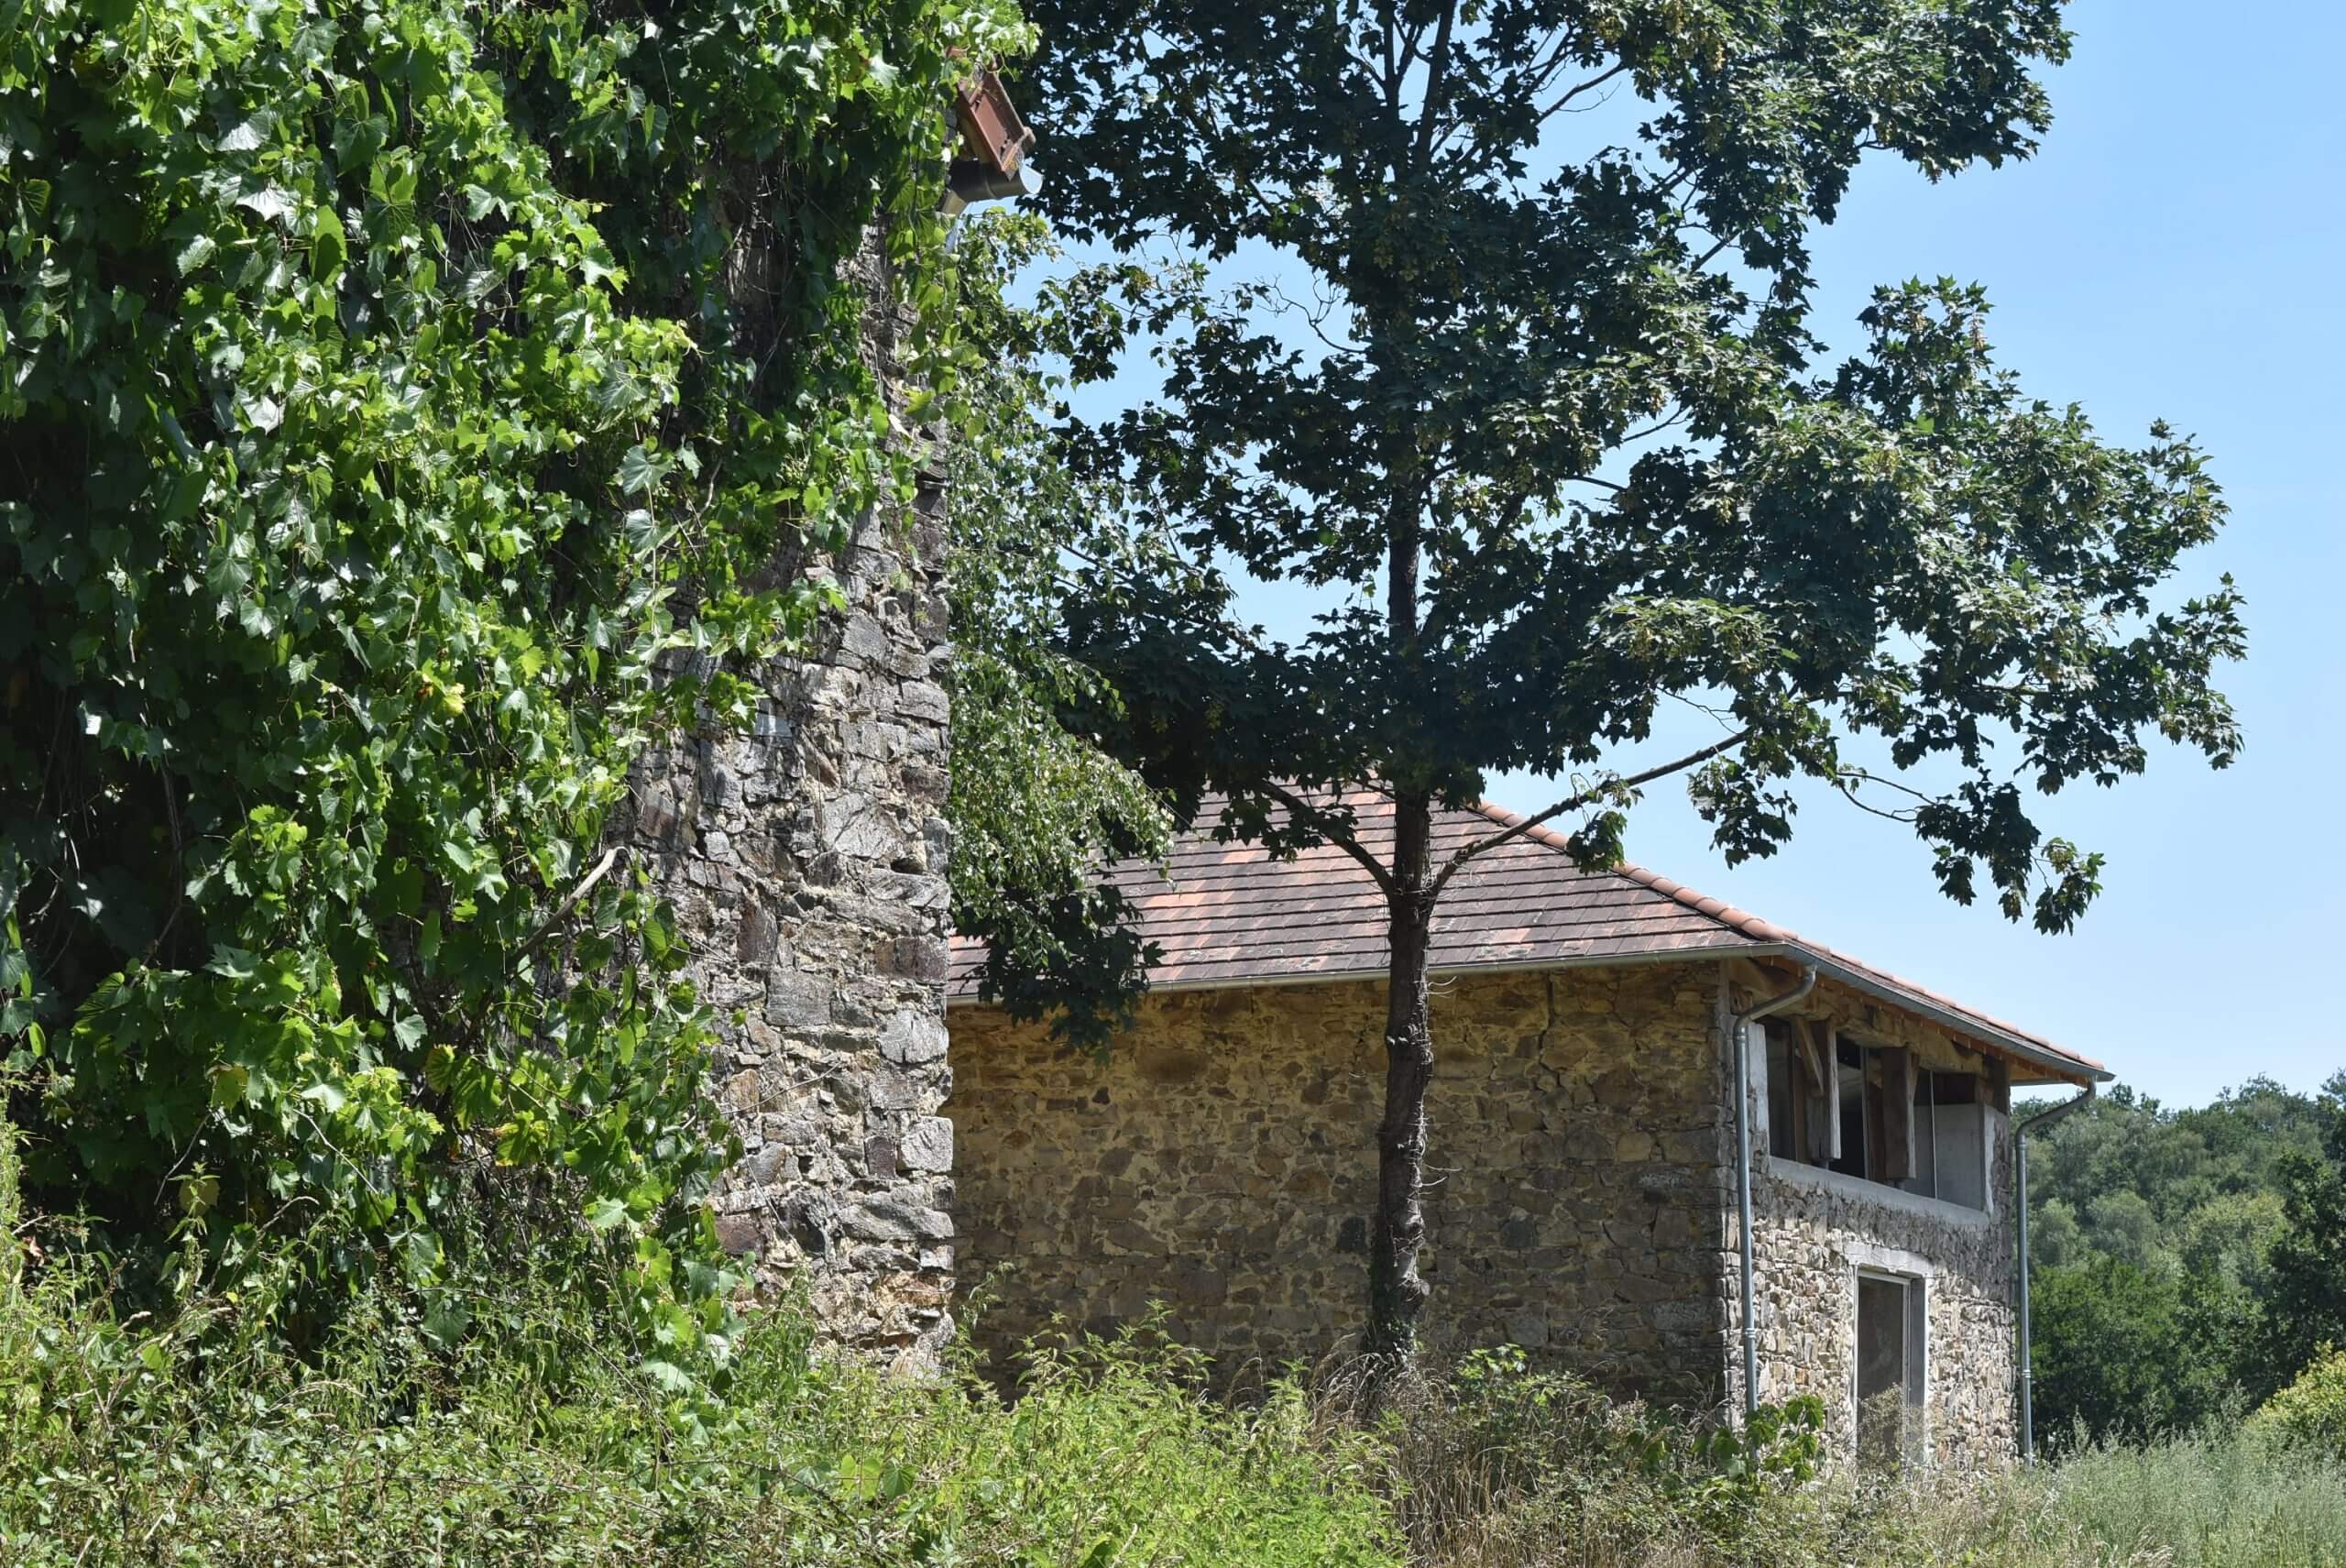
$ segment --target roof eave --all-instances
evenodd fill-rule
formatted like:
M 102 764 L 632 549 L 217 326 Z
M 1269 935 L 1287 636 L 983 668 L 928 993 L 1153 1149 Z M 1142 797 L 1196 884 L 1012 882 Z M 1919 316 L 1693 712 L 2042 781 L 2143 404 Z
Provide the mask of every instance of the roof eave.
M 2097 1063 L 2066 1055 L 1985 1019 L 1947 1006 L 1926 995 L 1887 983 L 1830 953 L 1796 942 L 1753 943 L 1724 950 L 1754 957 L 1777 956 L 1814 966 L 1821 975 L 1908 1012 L 1925 1017 L 1960 1035 L 1992 1045 L 1997 1049 L 2048 1074 L 2045 1079 L 2024 1080 L 2023 1083 L 2064 1082 L 2080 1085 L 2111 1082 L 2115 1075 Z
M 2095 1063 L 2067 1056 L 2021 1035 L 1916 992 L 1887 983 L 1834 954 L 1794 941 L 1738 940 L 1661 952 L 1540 959 L 1521 962 L 1431 966 L 1431 975 L 1494 974 L 1644 966 L 1735 958 L 1780 958 L 1814 966 L 1820 975 L 1990 1046 L 2047 1076 L 2020 1080 L 2023 1084 L 2063 1082 L 2080 1085 L 2110 1082 L 2115 1075 Z M 1270 976 L 1211 978 L 1152 981 L 1152 993 L 1379 981 L 1387 977 L 1383 966 L 1369 970 L 1315 971 Z M 991 1005 L 973 996 L 948 992 L 947 1006 Z

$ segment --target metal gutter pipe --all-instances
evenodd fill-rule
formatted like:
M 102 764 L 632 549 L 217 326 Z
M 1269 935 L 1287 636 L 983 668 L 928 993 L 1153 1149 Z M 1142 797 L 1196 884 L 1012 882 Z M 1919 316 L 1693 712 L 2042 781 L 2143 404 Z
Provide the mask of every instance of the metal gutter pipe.
M 1755 1271 L 1752 1231 L 1750 1109 L 1751 1096 L 1749 1040 L 1750 1025 L 1803 1001 L 1814 991 L 1819 975 L 1816 966 L 1803 963 L 1801 979 L 1792 990 L 1760 1003 L 1735 1017 L 1733 1027 L 1736 1087 L 1737 1171 L 1739 1226 L 1742 1345 L 1744 1367 L 1744 1408 L 1747 1418 L 1756 1413 L 1758 1403 L 1758 1367 L 1755 1315 Z
M 2015 1157 L 2015 1202 L 2017 1212 L 2018 1249 L 2020 1366 L 2019 1371 L 2021 1454 L 2024 1462 L 2034 1462 L 2033 1384 L 2033 1357 L 2031 1321 L 2027 1133 L 2053 1123 L 2081 1108 L 2096 1097 L 2096 1087 L 2088 1083 L 2077 1097 L 2014 1124 Z

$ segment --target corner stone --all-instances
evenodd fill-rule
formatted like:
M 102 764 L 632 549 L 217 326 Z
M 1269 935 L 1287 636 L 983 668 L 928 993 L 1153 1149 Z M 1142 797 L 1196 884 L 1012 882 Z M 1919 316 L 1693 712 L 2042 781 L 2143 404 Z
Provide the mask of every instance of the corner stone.
M 882 1029 L 879 1043 L 882 1056 L 887 1060 L 906 1066 L 930 1062 L 946 1055 L 949 1039 L 944 1021 L 926 1012 L 908 1009 L 895 1014 Z

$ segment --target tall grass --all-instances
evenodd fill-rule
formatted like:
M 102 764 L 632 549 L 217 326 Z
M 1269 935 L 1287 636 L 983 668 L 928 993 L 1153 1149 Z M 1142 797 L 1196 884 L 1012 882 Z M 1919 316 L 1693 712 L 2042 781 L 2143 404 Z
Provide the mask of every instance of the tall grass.
M 360 1304 L 320 1358 L 305 1362 L 240 1329 L 239 1302 L 210 1300 L 169 1323 L 115 1321 L 98 1266 L 17 1210 L 5 1124 L 0 1123 L 0 1564 L 7 1568 L 692 1568 L 1005 1564 L 1009 1568 L 2346 1568 L 2346 1464 L 2249 1430 L 2138 1447 L 2084 1447 L 2056 1465 L 1978 1479 L 1860 1476 L 1817 1465 L 1813 1428 L 1794 1410 L 1770 1430 L 1741 1434 L 1676 1422 L 1495 1352 L 1399 1380 L 1336 1374 L 1280 1383 L 1243 1410 L 1208 1401 L 1195 1361 L 1147 1332 L 1039 1350 L 1014 1401 L 968 1374 L 901 1381 L 816 1352 L 798 1311 L 768 1310 L 743 1340 L 718 1420 L 633 1362 L 554 1279 L 521 1278 L 452 1353 L 390 1297 Z
M 1357 1389 L 1340 1377 L 1322 1388 L 1323 1420 L 1340 1428 L 1366 1422 L 1379 1436 L 1377 1489 L 1391 1499 L 1416 1568 L 2346 1568 L 2346 1457 L 2238 1426 L 2135 1446 L 2080 1444 L 2058 1463 L 1972 1477 L 1924 1472 L 1888 1476 L 1809 1464 L 1797 1422 L 1781 1428 L 1771 1441 L 1738 1442 L 1605 1398 L 1569 1378 L 1529 1372 L 1516 1355 L 1474 1356 L 1445 1378 L 1420 1378 L 1365 1413 Z
M 2173 1437 L 2137 1448 L 2110 1444 L 2081 1448 L 2030 1479 L 2047 1509 L 2086 1536 L 2145 1555 L 2162 1552 L 2178 1568 L 2327 1568 L 2346 1563 L 2346 1467 L 2337 1458 L 2284 1443 L 2258 1431 L 2235 1430 Z
M 99 1269 L 17 1212 L 10 1156 L 0 1140 L 0 1564 L 14 1568 L 465 1565 L 468 1568 L 1014 1564 L 1028 1568 L 1211 1564 L 1389 1568 L 1400 1560 L 1390 1507 L 1361 1480 L 1365 1437 L 1317 1431 L 1293 1389 L 1244 1413 L 1207 1403 L 1187 1368 L 1138 1336 L 1039 1354 L 1024 1398 L 1011 1405 L 971 1377 L 907 1382 L 816 1352 L 795 1310 L 762 1312 L 742 1340 L 718 1420 L 629 1362 L 548 1280 L 517 1280 L 512 1298 L 477 1314 L 474 1340 L 448 1353 L 393 1299 L 361 1303 L 314 1365 L 237 1333 L 236 1301 L 212 1301 L 170 1324 L 115 1321 Z

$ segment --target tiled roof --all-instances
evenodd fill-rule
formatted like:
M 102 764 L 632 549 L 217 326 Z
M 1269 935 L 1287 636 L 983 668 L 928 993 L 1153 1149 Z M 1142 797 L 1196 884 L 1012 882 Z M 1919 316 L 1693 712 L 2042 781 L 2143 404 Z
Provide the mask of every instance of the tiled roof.
M 1726 955 L 1781 956 L 1815 964 L 1823 973 L 2068 1076 L 2105 1077 L 2097 1062 L 1639 867 L 1589 873 L 1573 865 L 1562 836 L 1541 827 L 1474 859 L 1446 887 L 1434 916 L 1430 962 L 1434 971 L 1595 966 Z M 1203 829 L 1177 839 L 1163 876 L 1146 861 L 1120 862 L 1107 874 L 1135 907 L 1142 935 L 1163 951 L 1150 980 L 1158 988 L 1195 988 L 1383 977 L 1387 955 L 1384 902 L 1376 883 L 1345 851 L 1326 845 L 1278 861 L 1248 843 L 1220 843 Z M 1487 804 L 1476 809 L 1436 809 L 1431 859 L 1438 869 L 1460 846 L 1521 820 Z M 1393 802 L 1378 790 L 1348 791 L 1361 845 L 1383 861 L 1391 850 Z M 948 994 L 957 1001 L 973 998 L 981 944 L 956 938 Z M 1210 801 L 1200 817 L 1210 824 L 1216 811 Z

